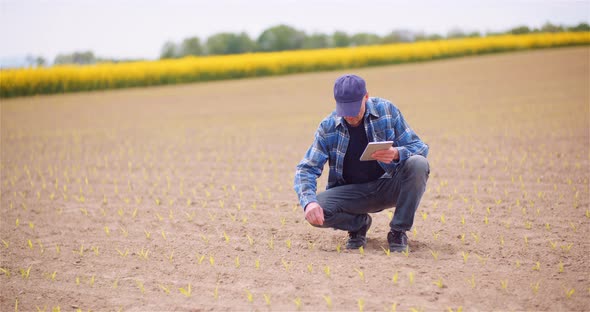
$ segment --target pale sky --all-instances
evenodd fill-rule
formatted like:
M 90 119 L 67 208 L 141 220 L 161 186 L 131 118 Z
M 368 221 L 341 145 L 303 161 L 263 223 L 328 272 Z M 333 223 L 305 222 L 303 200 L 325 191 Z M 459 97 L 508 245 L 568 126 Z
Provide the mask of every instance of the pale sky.
M 58 53 L 92 50 L 99 57 L 157 59 L 165 41 L 170 40 L 178 43 L 186 37 L 199 36 L 203 43 L 209 35 L 221 32 L 247 32 L 254 41 L 264 29 L 283 23 L 310 33 L 315 31 L 330 34 L 338 29 L 350 33 L 367 32 L 384 35 L 395 29 L 404 29 L 445 35 L 448 31 L 457 28 L 467 31 L 504 31 L 519 24 L 538 28 L 546 22 L 571 26 L 590 21 L 590 0 L 409 0 L 405 1 L 391 0 L 229 0 L 161 0 L 0 0 L 0 58 L 19 57 L 29 54 L 44 56 L 50 63 Z

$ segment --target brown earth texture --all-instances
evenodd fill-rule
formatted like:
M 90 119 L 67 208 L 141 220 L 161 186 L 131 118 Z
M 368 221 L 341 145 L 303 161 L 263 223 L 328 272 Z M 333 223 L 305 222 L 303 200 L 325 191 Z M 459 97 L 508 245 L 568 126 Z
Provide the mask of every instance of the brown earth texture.
M 521 311 L 590 311 L 590 212 L 589 208 L 590 136 L 590 47 L 578 47 L 500 54 L 431 62 L 352 70 L 366 79 L 370 95 L 389 99 L 399 107 L 410 125 L 430 147 L 431 174 L 411 232 L 409 253 L 387 253 L 386 235 L 393 208 L 374 215 L 366 249 L 345 251 L 346 232 L 314 228 L 305 221 L 292 186 L 295 167 L 311 143 L 316 126 L 334 107 L 332 88 L 335 78 L 345 72 L 330 72 L 255 79 L 1 100 L 0 311 Z M 319 180 L 319 190 L 325 189 L 326 176 Z

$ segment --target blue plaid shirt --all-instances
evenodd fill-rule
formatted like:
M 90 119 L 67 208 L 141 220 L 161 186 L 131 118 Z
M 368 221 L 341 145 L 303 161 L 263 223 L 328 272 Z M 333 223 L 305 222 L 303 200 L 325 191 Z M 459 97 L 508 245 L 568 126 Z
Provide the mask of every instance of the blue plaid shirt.
M 349 134 L 343 118 L 336 116 L 334 111 L 320 123 L 315 135 L 314 141 L 301 162 L 297 165 L 294 183 L 294 190 L 298 195 L 301 206 L 305 208 L 310 202 L 317 202 L 316 194 L 317 186 L 317 180 L 322 173 L 324 165 L 329 160 L 329 172 L 327 189 L 347 183 L 343 178 L 343 164 L 349 141 Z M 391 178 L 399 166 L 412 155 L 418 155 L 427 156 L 429 148 L 413 131 L 406 122 L 398 108 L 389 101 L 380 98 L 372 97 L 366 102 L 366 108 L 364 116 L 364 125 L 369 142 L 374 141 L 394 141 L 393 145 L 399 150 L 400 160 L 389 163 L 378 162 L 385 172 L 381 178 Z

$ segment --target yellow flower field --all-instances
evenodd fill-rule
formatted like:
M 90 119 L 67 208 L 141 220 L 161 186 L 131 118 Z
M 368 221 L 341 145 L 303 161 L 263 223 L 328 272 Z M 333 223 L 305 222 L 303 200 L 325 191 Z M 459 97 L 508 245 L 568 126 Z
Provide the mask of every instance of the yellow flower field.
M 469 38 L 411 43 L 361 47 L 246 54 L 223 56 L 193 57 L 171 60 L 134 62 L 115 64 L 106 63 L 89 66 L 57 66 L 46 68 L 33 68 L 0 71 L 0 97 L 9 97 L 94 90 L 156 85 L 287 74 L 291 73 L 341 69 L 428 60 L 459 56 L 514 50 L 590 44 L 590 32 L 567 33 L 547 33 L 523 35 L 507 35 L 478 38 Z

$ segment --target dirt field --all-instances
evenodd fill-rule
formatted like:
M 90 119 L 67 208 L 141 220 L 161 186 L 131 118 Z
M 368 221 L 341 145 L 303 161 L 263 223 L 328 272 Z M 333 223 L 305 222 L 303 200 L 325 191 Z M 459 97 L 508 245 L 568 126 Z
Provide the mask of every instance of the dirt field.
M 431 176 L 410 237 L 410 254 L 386 254 L 388 223 L 392 210 L 375 215 L 365 252 L 344 250 L 347 233 L 308 226 L 292 189 L 294 169 L 308 147 L 319 121 L 333 109 L 332 84 L 341 71 L 259 79 L 5 100 L 1 102 L 0 311 L 199 311 L 220 310 L 385 311 L 573 311 L 590 309 L 590 196 L 589 192 L 590 164 L 590 48 L 584 47 L 493 55 L 425 63 L 355 70 L 366 79 L 370 95 L 388 98 L 400 108 L 410 125 L 430 147 Z M 319 190 L 325 187 L 326 177 L 322 177 Z

